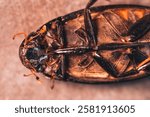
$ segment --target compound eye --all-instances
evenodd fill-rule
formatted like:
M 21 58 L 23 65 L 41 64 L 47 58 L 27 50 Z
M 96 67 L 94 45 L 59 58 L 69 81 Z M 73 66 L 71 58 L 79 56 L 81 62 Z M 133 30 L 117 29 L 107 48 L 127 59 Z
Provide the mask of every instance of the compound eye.
M 39 57 L 39 49 L 37 48 L 29 48 L 26 53 L 26 56 L 28 60 L 32 59 L 37 60 Z

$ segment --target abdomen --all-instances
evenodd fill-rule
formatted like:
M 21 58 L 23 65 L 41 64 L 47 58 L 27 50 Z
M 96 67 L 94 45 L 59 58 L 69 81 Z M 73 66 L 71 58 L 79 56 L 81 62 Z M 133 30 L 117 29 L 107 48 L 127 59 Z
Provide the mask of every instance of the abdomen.
M 104 43 L 118 42 L 125 43 L 123 41 L 125 37 L 122 35 L 126 34 L 130 26 L 135 23 L 138 19 L 142 18 L 145 14 L 150 14 L 150 9 L 148 8 L 132 6 L 126 6 L 128 5 L 125 6 L 116 8 L 115 6 L 113 7 L 101 8 L 101 10 L 93 10 L 91 14 L 92 16 L 92 20 L 94 24 L 94 28 L 97 38 L 97 45 Z M 133 77 L 119 78 L 115 78 L 111 76 L 96 63 L 93 59 L 90 52 L 85 54 L 79 55 L 69 55 L 67 56 L 68 60 L 67 73 L 68 73 L 71 80 L 79 81 L 84 82 L 110 82 L 124 80 L 137 79 L 147 75 L 144 73 L 139 72 L 141 73 L 131 76 Z M 67 47 L 76 47 L 87 46 L 86 41 L 85 43 L 86 37 L 86 35 L 84 35 L 84 18 L 82 14 L 80 11 L 81 14 L 77 14 L 79 16 L 74 19 L 66 21 L 65 25 L 65 29 L 67 38 Z M 105 51 L 99 51 L 98 53 L 100 54 L 112 64 L 113 64 L 118 71 L 123 72 L 134 67 L 130 64 L 130 60 L 126 54 L 128 51 L 128 49 L 117 49 L 119 50 Z M 141 50 L 146 56 L 150 56 L 150 47 L 146 47 L 141 49 Z M 149 41 L 150 37 L 150 32 L 149 32 L 138 41 Z M 83 60 L 86 59 L 86 61 Z

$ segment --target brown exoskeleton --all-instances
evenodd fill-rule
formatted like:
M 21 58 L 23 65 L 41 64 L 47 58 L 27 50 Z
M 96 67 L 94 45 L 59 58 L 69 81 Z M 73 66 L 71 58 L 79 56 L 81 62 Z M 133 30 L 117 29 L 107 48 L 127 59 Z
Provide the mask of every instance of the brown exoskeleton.
M 53 78 L 61 80 L 68 80 L 91 83 L 104 82 L 108 82 L 121 81 L 141 78 L 150 76 L 150 11 L 150 7 L 134 5 L 116 5 L 104 6 L 89 8 L 98 0 L 90 0 L 85 9 L 77 11 L 50 21 L 42 26 L 35 32 L 28 35 L 22 43 L 19 49 L 19 55 L 22 63 L 33 72 L 38 72 L 43 74 L 50 78 Z

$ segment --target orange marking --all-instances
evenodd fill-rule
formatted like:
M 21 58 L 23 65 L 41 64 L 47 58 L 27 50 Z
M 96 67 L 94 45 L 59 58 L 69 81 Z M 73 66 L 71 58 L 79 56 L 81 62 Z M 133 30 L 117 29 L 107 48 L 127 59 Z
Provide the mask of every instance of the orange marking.
M 40 30 L 39 33 L 42 34 L 46 32 L 47 31 L 46 26 L 45 24 Z
M 137 69 L 144 65 L 145 64 L 149 62 L 150 62 L 150 57 L 148 58 L 142 62 L 137 66 Z
M 145 10 L 141 9 L 139 10 L 135 10 L 134 13 L 139 19 L 143 17 L 145 13 Z
M 120 16 L 126 20 L 128 20 L 129 16 L 129 11 L 126 9 L 121 9 L 117 11 L 119 15 Z

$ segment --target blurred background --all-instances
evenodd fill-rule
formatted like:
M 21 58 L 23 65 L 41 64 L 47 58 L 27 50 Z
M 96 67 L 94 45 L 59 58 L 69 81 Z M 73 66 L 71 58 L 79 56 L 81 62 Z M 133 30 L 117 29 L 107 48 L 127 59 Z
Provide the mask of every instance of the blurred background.
M 44 80 L 42 84 L 37 83 L 37 82 L 32 76 L 28 77 L 23 77 L 23 74 L 28 74 L 31 72 L 21 64 L 18 54 L 18 49 L 21 42 L 24 37 L 22 36 L 18 37 L 13 41 L 12 39 L 13 35 L 19 32 L 26 32 L 27 34 L 35 30 L 43 24 L 52 19 L 80 9 L 84 8 L 88 1 L 89 0 L 0 0 L 0 99 L 150 99 L 150 95 L 149 91 L 150 87 L 150 79 L 144 79 L 135 81 L 119 83 L 115 84 L 105 84 L 93 85 L 76 83 L 59 81 L 55 81 L 55 89 L 51 90 L 49 81 Z M 103 0 L 98 0 L 95 6 L 101 5 L 118 4 L 134 4 L 145 5 L 150 6 L 150 0 L 112 0 L 110 2 Z

